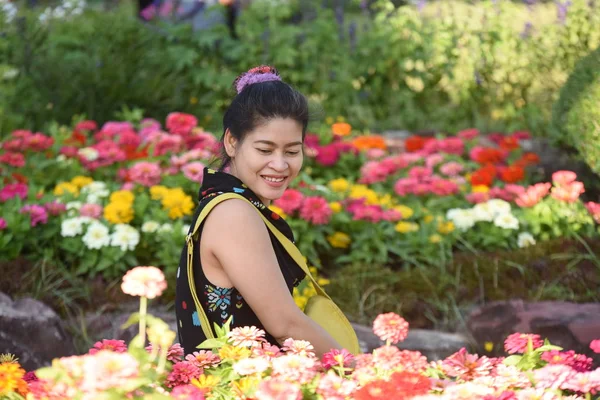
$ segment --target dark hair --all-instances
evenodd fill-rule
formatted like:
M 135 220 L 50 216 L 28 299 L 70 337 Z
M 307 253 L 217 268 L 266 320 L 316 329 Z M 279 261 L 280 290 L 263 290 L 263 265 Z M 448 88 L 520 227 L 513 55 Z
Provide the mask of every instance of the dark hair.
M 302 127 L 302 136 L 304 140 L 309 120 L 309 113 L 308 102 L 305 96 L 285 82 L 278 80 L 271 80 L 248 84 L 236 95 L 225 113 L 223 119 L 223 135 L 221 139 L 221 171 L 232 161 L 225 151 L 224 143 L 225 133 L 228 128 L 232 135 L 241 143 L 249 132 L 275 118 L 289 118 L 298 122 Z M 234 87 L 239 80 L 239 76 L 234 83 Z

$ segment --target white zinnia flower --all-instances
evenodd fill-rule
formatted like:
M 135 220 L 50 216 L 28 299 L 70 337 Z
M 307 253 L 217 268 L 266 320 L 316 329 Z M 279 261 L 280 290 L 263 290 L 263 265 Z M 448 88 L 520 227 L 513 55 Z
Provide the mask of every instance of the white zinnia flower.
M 141 228 L 141 231 L 145 233 L 153 233 L 157 231 L 159 229 L 160 225 L 158 222 L 154 221 L 147 221 L 145 222 L 144 222 Z
M 450 209 L 446 215 L 446 219 L 453 222 L 456 228 L 462 231 L 465 231 L 473 227 L 477 221 L 476 220 L 472 211 L 468 209 Z
M 172 224 L 168 223 L 164 223 L 166 224 L 161 225 L 159 229 L 158 228 L 158 232 L 171 232 L 173 231 L 173 227 Z
M 480 203 L 475 205 L 472 210 L 473 212 L 473 216 L 476 221 L 480 221 L 491 222 L 493 221 L 496 215 L 494 210 L 488 202 L 483 202 L 485 203 Z
M 110 241 L 111 246 L 121 247 L 121 251 L 134 250 L 138 243 L 140 239 L 140 235 L 138 231 L 134 228 L 128 225 L 124 224 L 120 224 L 115 227 L 115 231 L 110 235 L 111 243 Z
M 497 216 L 494 220 L 494 225 L 504 229 L 511 229 L 515 230 L 519 228 L 519 222 L 517 218 L 513 215 L 509 213 Z
M 536 241 L 534 237 L 528 232 L 521 232 L 518 236 L 517 243 L 519 248 L 523 248 L 531 246 L 536 244 Z
M 82 233 L 83 233 L 82 221 L 78 218 L 69 218 L 62 221 L 61 226 L 61 237 L 74 237 Z
M 507 214 L 511 212 L 511 207 L 510 203 L 504 200 L 500 199 L 492 199 L 487 201 L 487 203 L 496 216 Z
M 99 249 L 106 246 L 110 245 L 110 238 L 109 231 L 107 227 L 101 223 L 97 222 L 90 224 L 85 235 L 83 236 L 82 240 L 86 246 L 90 249 Z
M 99 152 L 95 149 L 90 147 L 86 147 L 78 150 L 78 155 L 84 158 L 88 161 L 93 161 L 97 159 L 99 155 Z

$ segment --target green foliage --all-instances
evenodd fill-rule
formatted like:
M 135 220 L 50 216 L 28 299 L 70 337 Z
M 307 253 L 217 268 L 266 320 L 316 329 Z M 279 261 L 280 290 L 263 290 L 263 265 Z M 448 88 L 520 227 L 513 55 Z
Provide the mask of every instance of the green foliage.
M 200 125 L 216 128 L 219 122 L 213 117 L 222 113 L 232 96 L 231 83 L 238 73 L 260 63 L 272 63 L 280 69 L 285 79 L 307 94 L 316 109 L 327 115 L 348 115 L 350 123 L 359 128 L 458 129 L 473 126 L 490 130 L 529 129 L 538 134 L 545 134 L 552 102 L 576 61 L 600 44 L 600 13 L 586 0 L 577 0 L 570 6 L 565 24 L 556 22 L 554 4 L 538 4 L 531 13 L 545 17 L 536 20 L 530 32 L 524 32 L 523 22 L 533 18 L 524 5 L 507 2 L 480 2 L 474 5 L 458 2 L 434 3 L 420 12 L 413 6 L 394 8 L 389 0 L 377 0 L 373 17 L 354 14 L 345 15 L 341 26 L 331 8 L 321 8 L 320 1 L 308 1 L 301 4 L 296 0 L 270 7 L 267 2 L 254 2 L 242 15 L 238 28 L 240 40 L 232 40 L 223 26 L 210 31 L 194 32 L 186 25 L 141 24 L 128 4 L 111 11 L 89 10 L 82 15 L 45 24 L 40 23 L 35 12 L 22 12 L 15 24 L 0 26 L 3 34 L 0 38 L 0 133 L 19 128 L 41 129 L 46 121 L 55 119 L 67 124 L 73 114 L 83 114 L 100 122 L 108 121 L 124 106 L 143 108 L 149 115 L 160 119 L 173 110 L 192 113 L 200 117 Z M 300 9 L 307 11 L 300 22 L 290 22 Z
M 580 61 L 564 86 L 561 90 L 559 101 L 555 104 L 553 112 L 553 132 L 555 141 L 573 147 L 594 172 L 600 174 L 600 110 L 598 106 L 600 99 L 600 58 L 600 47 Z

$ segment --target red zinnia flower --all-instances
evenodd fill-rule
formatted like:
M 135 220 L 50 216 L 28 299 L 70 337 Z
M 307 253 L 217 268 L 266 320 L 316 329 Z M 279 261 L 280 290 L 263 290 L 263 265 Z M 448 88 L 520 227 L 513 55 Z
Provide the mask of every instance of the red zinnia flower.
M 524 180 L 524 171 L 521 167 L 516 165 L 512 165 L 502 169 L 500 172 L 500 176 L 503 181 L 507 183 L 515 183 Z

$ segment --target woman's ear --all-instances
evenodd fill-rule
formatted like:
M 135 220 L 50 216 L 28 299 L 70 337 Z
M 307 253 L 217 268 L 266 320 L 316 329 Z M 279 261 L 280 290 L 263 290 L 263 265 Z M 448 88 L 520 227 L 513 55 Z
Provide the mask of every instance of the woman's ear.
M 237 143 L 237 139 L 232 135 L 228 127 L 225 132 L 224 139 L 224 144 L 227 155 L 231 158 L 234 158 Z

